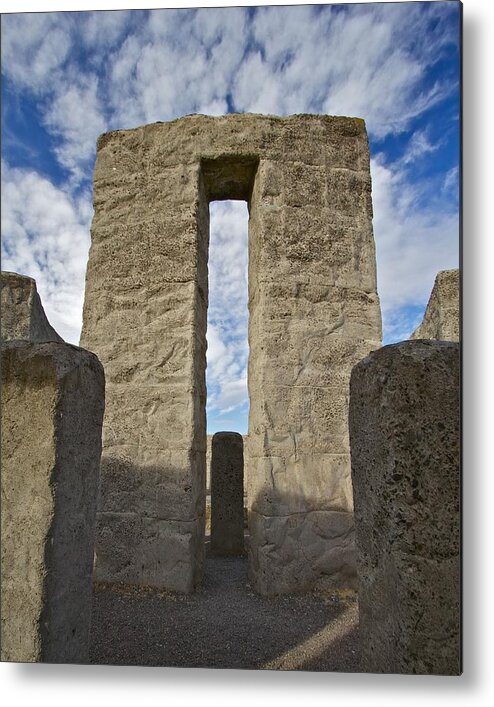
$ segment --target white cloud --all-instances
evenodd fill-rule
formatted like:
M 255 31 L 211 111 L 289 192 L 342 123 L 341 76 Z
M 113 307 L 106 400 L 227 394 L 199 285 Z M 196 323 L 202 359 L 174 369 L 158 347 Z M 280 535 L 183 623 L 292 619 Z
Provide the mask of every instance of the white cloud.
M 246 403 L 248 399 L 247 386 L 247 364 L 248 354 L 247 337 L 248 303 L 247 265 L 248 255 L 247 238 L 248 218 L 246 202 L 211 202 L 210 209 L 211 219 L 210 234 L 208 327 L 207 331 L 208 351 L 207 385 L 208 389 L 208 410 L 226 412 Z
M 2 269 L 30 276 L 35 279 L 44 308 L 51 324 L 66 341 L 78 344 L 81 326 L 85 275 L 89 242 L 89 223 L 92 213 L 90 198 L 87 194 L 76 200 L 48 180 L 32 170 L 12 169 L 2 163 Z
M 44 116 L 43 122 L 47 128 L 61 142 L 53 149 L 60 164 L 71 172 L 76 181 L 88 176 L 87 171 L 88 163 L 94 158 L 96 139 L 107 127 L 102 111 L 98 94 L 98 78 L 92 74 L 72 81 L 65 81 L 57 87 L 56 95 L 50 103 Z
M 417 310 L 411 310 L 407 307 L 404 308 L 388 309 L 383 312 L 383 332 L 384 330 L 383 344 L 397 342 L 407 340 L 419 325 L 423 319 L 424 307 Z
M 222 415 L 229 413 L 248 403 L 248 395 L 247 378 L 245 374 L 244 376 L 231 380 L 227 380 L 222 384 L 221 395 L 219 399 L 215 402 L 216 407 L 220 410 Z
M 408 145 L 406 153 L 403 159 L 404 164 L 410 164 L 423 156 L 437 151 L 443 143 L 443 139 L 435 143 L 432 143 L 429 138 L 426 130 L 418 130 L 413 133 Z
M 282 91 L 282 83 L 269 65 L 262 58 L 261 53 L 258 52 L 249 56 L 242 65 L 236 78 L 233 96 L 235 103 L 241 111 L 270 114 L 285 114 L 290 111 L 285 110 Z
M 457 212 L 434 200 L 425 209 L 420 198 L 421 194 L 419 189 L 410 185 L 405 171 L 398 165 L 385 165 L 380 155 L 371 161 L 374 216 L 374 234 L 376 242 L 378 273 L 378 285 L 384 324 L 388 338 L 393 335 L 393 330 L 401 315 L 399 310 L 404 307 L 422 305 L 427 303 L 437 271 L 458 267 L 459 241 L 459 225 Z
M 104 46 L 108 52 L 121 39 L 127 28 L 132 18 L 132 13 L 128 11 L 102 11 L 85 13 L 80 16 L 80 22 L 81 28 L 80 33 L 84 42 L 89 48 L 101 51 Z
M 454 166 L 445 174 L 442 190 L 445 195 L 450 195 L 457 202 L 459 198 L 459 166 Z
M 70 24 L 70 17 L 52 13 L 33 13 L 28 15 L 6 14 L 2 16 L 1 31 L 1 49 L 2 71 L 13 81 L 22 87 L 41 92 L 45 91 L 48 83 L 53 73 L 61 68 L 67 59 L 71 47 Z
M 441 52 L 451 38 L 448 32 L 438 33 L 429 31 L 431 18 L 440 16 L 436 10 L 417 7 L 412 3 L 405 3 L 406 7 L 395 4 L 348 7 L 345 11 L 329 6 L 323 14 L 316 5 L 290 8 L 290 12 L 281 13 L 277 7 L 265 8 L 257 13 L 253 29 L 257 48 L 243 63 L 235 82 L 234 99 L 241 110 L 285 114 L 304 111 L 364 117 L 370 134 L 378 138 L 404 130 L 412 119 L 444 98 L 453 89 L 453 84 L 422 85 L 428 67 L 441 56 Z M 422 45 L 424 34 L 430 42 Z M 417 42 L 421 47 L 421 52 L 417 53 Z
M 246 46 L 246 10 L 237 8 L 202 10 L 191 12 L 165 11 L 158 10 L 151 12 L 147 22 L 126 39 L 116 54 L 111 67 L 108 89 L 112 111 L 112 124 L 119 127 L 159 120 L 167 120 L 193 112 L 215 114 L 226 112 L 228 105 L 226 99 L 232 80 L 242 59 Z
M 58 139 L 56 155 L 61 165 L 77 175 L 87 167 L 88 152 L 94 153 L 96 135 L 107 127 L 124 128 L 195 112 L 218 114 L 228 110 L 227 95 L 234 100 L 237 110 L 268 113 L 321 112 L 365 117 L 370 134 L 379 137 L 405 129 L 410 120 L 446 96 L 453 86 L 447 83 L 422 84 L 429 66 L 440 58 L 445 47 L 452 38 L 450 28 L 440 21 L 445 13 L 444 3 L 396 3 L 387 5 L 347 6 L 344 11 L 333 6 L 261 7 L 251 20 L 246 8 L 213 8 L 194 10 L 155 10 L 148 13 L 123 11 L 84 13 L 13 15 L 4 20 L 2 58 L 3 71 L 20 87 L 31 89 L 43 100 L 40 106 L 43 121 Z M 90 49 L 82 65 L 80 44 Z

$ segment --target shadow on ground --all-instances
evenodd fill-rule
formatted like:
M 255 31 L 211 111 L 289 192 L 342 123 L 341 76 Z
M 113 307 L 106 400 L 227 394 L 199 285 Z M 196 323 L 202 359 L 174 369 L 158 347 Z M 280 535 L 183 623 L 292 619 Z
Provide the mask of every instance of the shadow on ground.
M 358 611 L 356 602 L 351 599 L 344 601 L 334 595 L 316 593 L 268 598 L 260 597 L 251 590 L 247 578 L 247 561 L 245 557 L 223 558 L 209 556 L 206 563 L 205 575 L 201 588 L 193 595 L 180 595 L 142 589 L 97 585 L 94 589 L 91 646 L 91 664 L 102 664 L 219 668 L 330 671 L 359 672 Z

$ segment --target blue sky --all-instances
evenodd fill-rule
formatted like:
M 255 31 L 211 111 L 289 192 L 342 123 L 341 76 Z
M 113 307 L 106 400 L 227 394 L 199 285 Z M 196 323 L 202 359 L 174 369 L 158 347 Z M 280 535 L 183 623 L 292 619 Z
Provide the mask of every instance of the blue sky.
M 288 114 L 306 112 L 359 116 L 365 118 L 370 140 L 379 291 L 383 315 L 384 343 L 405 339 L 420 322 L 437 271 L 458 266 L 459 64 L 459 6 L 457 2 L 391 3 L 173 10 L 20 14 L 2 15 L 2 268 L 34 276 L 50 322 L 68 342 L 79 343 L 92 206 L 91 182 L 97 136 L 106 130 L 131 127 L 195 112 L 217 115 L 232 111 Z M 247 432 L 247 209 L 240 201 L 211 204 L 210 303 L 208 326 L 208 430 L 234 429 Z

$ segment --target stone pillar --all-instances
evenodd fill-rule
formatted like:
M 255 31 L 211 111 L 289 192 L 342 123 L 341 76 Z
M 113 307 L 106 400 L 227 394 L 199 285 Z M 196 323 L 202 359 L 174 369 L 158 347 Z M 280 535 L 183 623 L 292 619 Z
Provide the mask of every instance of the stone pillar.
M 383 673 L 460 674 L 460 475 L 459 344 L 448 342 L 406 341 L 375 352 L 356 365 L 352 372 L 349 416 L 358 562 L 360 626 L 363 671 Z
M 460 315 L 459 309 L 460 287 L 459 269 L 453 269 L 445 271 L 441 271 L 437 274 L 428 304 L 421 324 L 409 338 L 413 339 L 426 339 L 459 341 Z
M 205 385 L 209 211 L 201 180 L 199 160 L 194 156 L 191 139 L 180 127 L 180 122 L 169 124 L 167 132 L 158 124 L 142 129 L 104 134 L 98 141 L 94 181 L 95 212 L 92 227 L 92 243 L 88 262 L 81 345 L 97 353 L 105 368 L 107 387 L 95 569 L 97 580 L 155 586 L 190 593 L 201 579 L 204 554 L 206 422 L 205 413 Z
M 1 286 L 1 313 L 2 317 L 1 336 L 1 342 L 13 340 L 25 340 L 36 342 L 57 341 L 62 343 L 63 340 L 49 323 L 43 308 L 37 289 L 35 279 L 15 273 L 2 271 L 0 280 Z
M 14 341 L 2 346 L 2 476 L 2 551 L 1 634 L 2 660 L 28 662 L 80 663 L 88 660 L 88 638 L 91 610 L 94 535 L 104 401 L 104 370 L 94 354 L 67 344 Z
M 107 580 L 148 584 L 190 592 L 200 579 L 203 559 L 205 488 L 205 372 L 209 201 L 241 198 L 249 203 L 249 374 L 250 420 L 246 454 L 251 538 L 250 568 L 253 585 L 262 593 L 304 590 L 316 585 L 351 582 L 355 574 L 347 415 L 349 378 L 352 365 L 380 344 L 381 324 L 376 282 L 368 143 L 363 120 L 306 115 L 286 117 L 235 114 L 221 117 L 194 116 L 100 136 L 94 178 L 95 211 L 86 283 L 82 345 L 96 352 L 105 367 L 107 391 L 97 549 L 97 577 Z
M 211 549 L 215 555 L 241 555 L 244 550 L 244 515 L 243 482 L 244 461 L 243 456 L 243 440 L 242 435 L 232 432 L 217 432 L 212 438 L 211 475 Z
M 249 248 L 249 376 L 250 411 L 246 461 L 250 529 L 249 572 L 252 585 L 264 595 L 340 586 L 354 587 L 356 580 L 353 511 L 347 418 L 350 373 L 353 365 L 381 343 L 381 317 L 377 292 L 368 144 L 364 121 L 357 119 L 297 116 L 285 121 L 284 130 L 271 136 L 272 151 L 260 162 L 251 198 Z

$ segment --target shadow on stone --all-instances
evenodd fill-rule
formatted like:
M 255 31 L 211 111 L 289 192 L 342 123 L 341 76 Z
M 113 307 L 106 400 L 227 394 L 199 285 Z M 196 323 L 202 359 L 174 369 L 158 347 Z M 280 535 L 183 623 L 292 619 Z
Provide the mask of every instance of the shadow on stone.
M 298 518 L 262 518 L 263 528 L 279 535 L 279 550 L 266 543 L 261 547 L 263 575 L 255 587 L 249 579 L 246 557 L 206 557 L 203 580 L 192 594 L 176 593 L 143 586 L 96 583 L 93 596 L 92 663 L 281 670 L 359 671 L 358 618 L 355 592 L 348 588 L 355 583 L 352 513 L 343 512 L 309 511 Z M 308 499 L 283 497 L 283 505 L 301 508 Z M 283 572 L 283 564 L 288 557 L 293 566 L 289 570 L 289 582 Z M 299 552 L 298 538 L 304 539 L 306 556 L 290 554 Z M 318 564 L 324 542 L 327 546 L 326 564 Z M 168 539 L 159 550 L 166 556 L 169 546 Z M 339 567 L 339 588 L 334 576 Z M 299 579 L 295 589 L 291 579 L 295 576 Z M 270 590 L 259 594 L 259 585 Z
M 384 347 L 360 362 L 352 371 L 350 405 L 350 431 L 358 558 L 360 615 L 363 667 L 369 672 L 456 675 L 461 673 L 460 632 L 461 628 L 460 609 L 460 353 L 458 343 L 415 339 Z
M 27 341 L 12 341 L 2 346 L 2 660 L 28 662 L 77 663 L 87 662 L 91 599 L 92 562 L 104 400 L 104 369 L 94 354 L 66 343 L 31 343 Z
M 243 441 L 242 435 L 234 432 L 218 432 L 213 436 L 212 443 L 211 466 L 211 553 L 218 556 L 239 555 L 244 554 L 244 486 L 243 482 L 244 470 Z
M 201 580 L 204 561 L 204 505 L 199 501 L 205 494 L 201 488 L 201 478 L 197 474 L 191 484 L 189 469 L 171 463 L 160 465 L 140 465 L 121 458 L 104 455 L 102 459 L 100 493 L 97 520 L 95 575 L 97 581 L 130 584 L 160 588 L 166 585 L 171 591 L 192 592 Z

